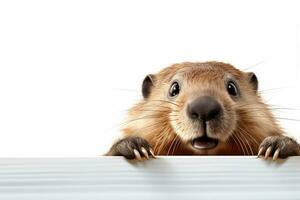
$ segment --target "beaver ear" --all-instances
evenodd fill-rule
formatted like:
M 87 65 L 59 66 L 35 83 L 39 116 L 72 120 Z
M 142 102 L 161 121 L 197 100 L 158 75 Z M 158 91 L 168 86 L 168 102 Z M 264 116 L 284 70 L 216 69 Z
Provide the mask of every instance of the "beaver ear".
M 154 75 L 150 74 L 151 75 L 147 75 L 144 79 L 142 86 L 142 92 L 143 96 L 145 99 L 148 98 L 151 93 L 151 91 L 154 85 Z
M 252 86 L 254 91 L 257 92 L 258 88 L 258 80 L 256 75 L 254 74 L 256 73 L 251 72 L 249 73 L 248 74 L 248 78 L 249 82 Z

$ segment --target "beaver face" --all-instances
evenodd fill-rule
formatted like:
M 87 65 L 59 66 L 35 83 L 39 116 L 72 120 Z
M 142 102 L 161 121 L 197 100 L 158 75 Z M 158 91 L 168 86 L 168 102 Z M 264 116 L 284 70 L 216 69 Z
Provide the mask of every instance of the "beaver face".
M 174 130 L 183 140 L 187 142 L 196 150 L 204 150 L 213 149 L 217 146 L 219 142 L 224 142 L 228 139 L 235 128 L 237 119 L 234 107 L 235 102 L 239 100 L 240 93 L 238 85 L 236 83 L 237 81 L 230 74 L 220 70 L 205 66 L 198 67 L 193 67 L 189 69 L 184 68 L 176 73 L 171 82 L 168 97 L 169 100 L 175 102 L 181 109 L 177 112 L 174 104 L 170 117 L 170 121 Z
M 154 88 L 159 85 L 159 90 L 153 89 L 154 97 L 164 99 L 172 103 L 165 105 L 170 107 L 170 111 L 168 116 L 170 124 L 174 131 L 181 139 L 185 143 L 192 149 L 197 152 L 214 150 L 226 143 L 233 133 L 237 126 L 238 116 L 236 108 L 237 105 L 247 102 L 247 94 L 252 93 L 248 96 L 254 96 L 257 89 L 257 80 L 254 74 L 244 73 L 227 64 L 221 63 L 213 63 L 184 63 L 176 66 L 172 66 L 154 77 L 157 83 L 153 83 Z

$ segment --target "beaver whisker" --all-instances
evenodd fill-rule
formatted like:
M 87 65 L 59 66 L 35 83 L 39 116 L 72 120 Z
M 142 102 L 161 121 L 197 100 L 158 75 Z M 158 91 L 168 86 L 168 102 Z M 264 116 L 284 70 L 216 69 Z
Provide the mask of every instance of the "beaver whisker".
M 253 112 L 256 113 L 259 111 L 263 112 L 270 111 L 270 109 L 263 109 L 257 108 L 255 109 L 251 108 L 247 108 L 247 111 L 243 109 L 236 109 L 236 112 L 241 113 L 247 113 L 245 114 Z
M 245 141 L 246 145 L 245 143 L 245 147 L 247 144 L 247 149 L 249 146 L 249 149 L 251 153 L 251 155 L 254 155 L 252 148 L 249 142 L 247 137 L 245 136 L 247 135 L 241 134 L 239 133 L 241 132 L 238 133 L 242 141 Z
M 241 145 L 240 146 L 240 142 L 236 139 L 235 135 L 231 135 L 231 137 L 236 145 L 238 146 L 240 153 L 242 151 L 244 155 L 245 155 L 244 151 Z
M 158 134 L 157 133 L 156 141 L 154 149 L 154 152 L 159 155 L 159 154 L 166 144 L 165 143 L 166 139 L 168 138 L 168 134 L 165 134 L 165 132 L 168 127 L 166 126 L 160 126 L 162 127 Z
M 165 131 L 165 128 L 159 127 L 159 126 L 153 129 L 151 129 L 151 131 L 146 133 L 145 135 L 149 136 L 153 136 L 158 139 L 156 140 L 158 141 L 166 135 L 164 131 Z M 163 123 L 162 125 L 164 125 Z
M 245 110 L 246 109 L 260 109 L 269 110 L 271 107 L 264 106 L 259 104 L 261 106 L 250 104 L 242 104 L 240 105 L 236 104 L 238 105 L 233 105 L 232 108 L 237 109 Z
M 260 144 L 256 139 L 255 137 L 248 133 L 249 132 L 244 129 L 240 127 L 237 129 L 241 131 L 249 137 L 252 138 L 252 141 L 255 142 L 255 143 L 257 147 L 258 148 Z M 259 139 L 262 140 L 262 139 L 263 138 Z
M 244 71 L 248 71 L 250 69 L 254 68 L 258 66 L 261 66 L 264 62 L 265 64 L 265 61 L 261 61 L 259 62 L 254 64 L 247 67 L 242 70 Z
M 177 150 L 181 143 L 182 142 L 178 134 L 176 134 L 177 142 L 175 143 L 175 147 L 173 148 L 172 155 L 174 155 L 174 152 Z M 180 125 L 183 123 L 181 122 L 179 123 L 178 124 L 176 131 L 175 129 L 176 132 L 181 130 L 182 128 L 182 131 L 185 131 L 184 127 Z
M 170 101 L 164 100 L 148 100 L 151 101 L 155 101 L 153 102 L 157 101 L 155 102 L 159 101 L 157 102 L 169 103 L 178 107 L 180 107 L 180 105 Z
M 276 108 L 272 107 L 274 108 L 270 107 L 272 108 L 252 108 L 251 107 L 252 111 L 262 111 L 263 109 L 266 110 L 273 111 L 277 111 L 292 110 L 297 111 L 297 109 L 283 108 Z
M 169 110 L 171 109 L 162 107 L 157 106 L 153 107 L 149 107 L 144 106 L 144 107 L 140 109 L 136 109 L 135 111 L 151 111 L 155 112 L 156 111 L 160 111 L 171 112 Z M 152 109 L 155 108 L 154 110 Z M 149 110 L 147 109 L 149 108 Z
M 284 120 L 292 121 L 296 122 L 300 122 L 300 120 L 298 119 L 289 118 L 281 117 L 275 117 L 275 119 Z
M 292 108 L 278 107 L 258 107 L 248 106 L 250 107 L 243 106 L 245 107 L 241 106 L 237 106 L 232 108 L 239 109 L 247 109 L 251 110 L 250 109 L 255 111 L 268 110 L 270 111 L 275 110 L 291 110 L 298 111 L 299 109 Z
M 166 134 L 163 134 L 163 133 L 165 129 L 165 127 L 161 126 L 163 127 L 160 127 L 161 130 L 157 133 L 159 134 L 155 134 L 155 143 L 153 149 L 154 147 L 154 150 L 155 154 L 159 155 L 160 149 L 163 147 L 160 147 L 164 144 L 160 141 L 162 141 L 162 139 L 166 137 Z
M 258 91 L 259 93 L 270 92 L 279 90 L 288 89 L 288 87 L 282 87 L 280 88 L 272 88 L 260 90 Z M 282 91 L 277 91 L 280 92 Z
M 165 150 L 168 143 L 167 142 L 169 135 L 167 134 L 163 134 L 164 137 L 162 138 L 164 139 L 162 143 L 160 144 L 162 144 L 160 149 L 159 149 L 157 154 L 160 155 L 160 151 L 161 152 Z M 165 127 L 165 129 L 168 129 L 161 132 L 163 133 L 168 131 L 167 130 L 171 128 L 167 127 Z
M 145 107 L 145 109 L 141 108 L 141 109 L 134 110 L 136 111 L 140 111 L 142 112 L 144 111 L 148 112 L 146 111 L 151 112 L 155 112 L 153 113 L 158 112 L 164 112 L 169 113 L 173 112 L 176 113 L 181 111 L 179 110 L 175 110 L 175 109 L 171 111 L 170 110 L 169 108 L 168 110 L 164 108 L 165 109 L 159 109 L 159 107 Z M 156 109 L 151 109 L 154 108 Z
M 175 145 L 172 151 L 172 155 L 174 155 L 174 153 L 180 145 L 181 143 L 180 139 L 178 135 L 176 135 L 176 139 L 177 137 L 175 144 Z
M 179 136 L 177 134 L 177 143 L 176 141 L 175 146 L 172 152 L 172 155 L 174 155 L 174 151 L 175 153 L 180 146 L 181 146 L 182 142 Z
M 253 108 L 256 109 L 263 110 L 261 109 L 270 110 L 290 110 L 299 111 L 300 109 L 296 108 L 283 107 L 279 105 L 268 104 L 268 105 L 261 102 L 262 103 L 252 104 L 240 104 L 232 105 L 233 108 L 238 108 L 245 109 L 243 108 L 250 109 L 248 108 L 253 109 Z M 258 105 L 262 105 L 260 107 L 256 106 Z
M 285 110 L 293 110 L 289 108 L 247 108 L 247 110 L 242 109 L 244 108 L 238 108 L 240 109 L 236 109 L 236 113 L 237 112 L 240 114 L 247 114 L 252 113 L 256 114 L 258 110 L 259 111 L 263 111 L 262 112 L 266 111 Z M 300 119 L 291 118 L 287 118 L 278 116 L 275 116 L 274 118 L 286 120 L 298 121 L 299 123 Z M 263 117 L 261 116 L 260 116 L 258 117 Z M 266 119 L 268 119 L 267 117 Z
M 247 144 L 246 146 L 246 142 L 245 142 L 240 134 L 235 135 L 240 139 L 245 148 L 246 154 L 246 155 L 250 155 L 250 152 L 247 151 L 249 150 Z
M 165 106 L 161 105 L 143 105 L 143 107 L 148 108 L 146 107 L 153 108 L 164 108 L 170 110 L 170 107 Z M 174 110 L 178 110 L 179 109 L 174 109 Z M 171 109 L 173 110 L 173 108 Z
M 175 121 L 176 127 L 172 127 L 174 128 L 172 129 L 176 128 L 174 129 L 176 130 L 172 130 L 176 133 L 180 132 L 178 131 L 184 132 L 185 130 L 183 126 L 180 126 L 184 123 L 181 121 L 179 121 L 179 118 L 173 121 L 174 123 Z M 178 135 L 177 133 L 176 135 Z
M 238 142 L 243 152 L 243 155 L 247 155 L 245 153 L 244 147 L 241 142 L 237 136 L 238 135 L 234 135 L 233 133 L 232 137 L 233 135 L 233 139 L 234 137 Z
M 169 155 L 170 151 L 172 148 L 174 142 L 176 141 L 177 135 L 175 135 L 175 136 L 172 140 L 167 152 L 167 157 Z
M 277 120 L 286 120 L 296 122 L 300 122 L 300 119 L 289 118 L 277 116 L 273 116 L 274 119 Z M 257 114 L 257 111 L 261 111 L 259 110 L 249 110 L 247 111 L 236 111 L 240 114 L 250 115 L 248 114 L 252 113 L 253 114 Z M 262 116 L 258 114 L 257 117 L 261 118 L 259 119 L 264 119 L 268 120 L 269 118 L 266 116 Z
M 230 136 L 226 141 L 225 139 L 225 143 L 224 141 L 225 145 L 227 145 L 231 146 L 231 149 L 233 149 L 233 146 L 234 144 L 237 145 L 234 141 L 232 137 Z
M 148 126 L 145 126 L 141 128 L 139 128 L 134 131 L 133 132 L 133 133 L 137 133 L 141 132 L 141 131 L 149 128 L 156 127 L 158 128 L 159 127 L 163 124 L 162 122 L 157 122 L 159 123 L 155 123 Z M 151 129 L 151 132 L 155 132 L 157 130 L 155 129 Z M 158 126 L 159 124 L 160 126 Z
M 158 112 L 164 112 L 169 113 L 170 111 L 166 109 L 153 109 L 149 107 L 144 107 L 146 108 L 136 109 L 135 112 L 138 111 L 144 112 L 142 111 L 149 112 L 155 112 L 153 113 Z
M 158 110 L 144 109 L 138 109 L 135 111 L 148 112 L 153 112 L 166 113 L 170 113 L 170 111 L 168 110 Z M 178 112 L 180 111 L 176 111 L 174 112 Z
M 239 149 L 239 153 L 240 151 L 241 153 L 242 149 L 240 145 L 238 141 L 237 143 L 237 140 L 236 140 L 234 135 L 230 135 L 232 136 L 229 138 L 233 139 L 234 143 L 236 144 Z
M 247 151 L 247 147 L 245 145 L 243 141 L 240 137 L 239 138 L 237 134 L 236 137 L 239 141 L 240 141 L 243 148 L 244 149 L 245 147 L 245 150 L 244 155 L 248 155 Z
M 117 128 L 115 127 L 130 125 L 128 124 L 133 123 L 140 120 L 153 119 L 161 119 L 163 123 L 164 121 L 163 119 L 167 117 L 168 117 L 168 115 L 162 116 L 161 114 L 158 118 L 156 115 L 151 115 L 149 116 L 144 116 L 142 117 L 129 120 L 116 124 L 113 128 Z
M 155 114 L 145 115 L 141 117 L 132 119 L 125 122 L 126 124 L 126 122 L 130 122 L 142 119 L 154 119 L 158 118 L 158 119 L 170 116 L 168 114 L 164 115 L 160 114 L 162 113 L 157 113 Z
M 293 108 L 287 107 L 283 107 L 280 105 L 271 104 L 267 106 L 273 108 L 275 107 L 284 109 L 291 110 L 299 111 L 300 109 L 300 108 Z

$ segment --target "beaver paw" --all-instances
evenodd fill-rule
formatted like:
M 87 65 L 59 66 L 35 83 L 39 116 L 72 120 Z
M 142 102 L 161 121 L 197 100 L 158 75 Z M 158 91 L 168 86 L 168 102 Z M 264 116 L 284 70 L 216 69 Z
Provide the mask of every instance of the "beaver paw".
M 277 158 L 286 158 L 292 156 L 299 156 L 300 154 L 300 147 L 298 143 L 294 140 L 291 138 L 283 136 L 270 136 L 265 139 L 261 144 L 259 148 L 258 157 L 259 157 L 264 154 L 264 159 L 266 159 L 269 157 L 273 157 L 273 160 L 277 160 Z
M 155 158 L 154 153 L 150 144 L 144 139 L 140 137 L 128 137 L 119 141 L 113 145 L 110 151 L 107 155 L 116 156 L 123 156 L 128 159 L 136 159 L 140 161 L 144 158 L 149 159 L 151 155 L 154 159 Z

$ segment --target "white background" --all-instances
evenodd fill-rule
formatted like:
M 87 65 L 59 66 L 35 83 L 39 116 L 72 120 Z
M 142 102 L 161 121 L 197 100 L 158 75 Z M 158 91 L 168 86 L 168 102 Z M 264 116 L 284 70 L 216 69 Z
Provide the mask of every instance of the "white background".
M 0 1 L 0 157 L 25 156 L 93 156 L 103 154 L 109 147 L 119 133 L 120 124 L 128 108 L 141 97 L 140 90 L 142 80 L 146 74 L 155 72 L 170 64 L 185 61 L 205 61 L 214 60 L 228 62 L 241 69 L 255 66 L 248 70 L 256 72 L 260 81 L 260 87 L 267 102 L 277 107 L 300 109 L 300 89 L 300 6 L 294 1 L 195 1 L 156 0 L 147 1 L 133 0 L 120 1 L 110 0 L 108 1 Z M 300 138 L 300 122 L 285 120 L 279 121 L 290 135 Z M 277 116 L 296 119 L 300 119 L 300 110 L 287 110 L 276 112 Z

